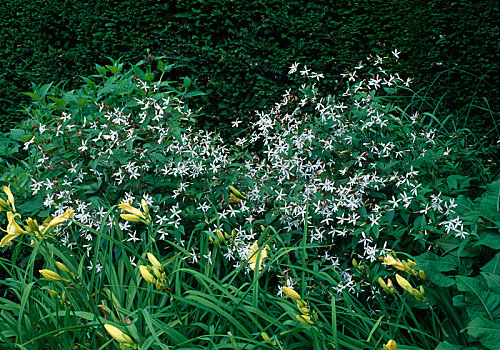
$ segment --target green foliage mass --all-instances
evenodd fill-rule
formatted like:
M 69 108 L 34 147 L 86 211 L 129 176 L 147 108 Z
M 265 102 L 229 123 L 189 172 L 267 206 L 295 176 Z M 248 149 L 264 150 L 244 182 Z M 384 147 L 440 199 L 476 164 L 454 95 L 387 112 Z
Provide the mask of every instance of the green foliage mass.
M 410 110 L 419 103 L 404 104 L 408 81 L 383 67 L 388 58 L 372 56 L 356 72 L 344 72 L 342 94 L 330 95 L 320 88 L 321 75 L 298 65 L 292 68 L 304 83 L 299 89 L 288 89 L 272 108 L 256 112 L 255 118 L 231 123 L 233 135 L 228 138 L 196 127 L 198 113 L 182 100 L 200 95 L 188 78 L 179 83 L 165 80 L 174 68 L 160 60 L 129 67 L 118 60 L 101 66 L 75 90 L 51 84 L 33 84 L 26 112 L 30 118 L 4 137 L 0 180 L 4 185 L 0 208 L 7 213 L 0 262 L 0 320 L 3 325 L 0 336 L 7 348 L 64 349 L 79 344 L 89 349 L 242 348 L 380 349 L 394 339 L 400 349 L 427 349 L 494 348 L 498 338 L 499 300 L 498 294 L 499 214 L 498 145 L 484 145 L 467 134 L 443 124 L 431 113 Z M 74 209 L 70 227 L 57 220 Z M 110 325 L 118 328 L 118 333 L 109 332 Z M 283 287 L 294 287 L 295 295 Z
M 80 84 L 80 76 L 90 75 L 96 62 L 104 66 L 108 61 L 106 57 L 122 57 L 125 62 L 134 63 L 144 59 L 152 63 L 151 57 L 164 57 L 176 67 L 172 72 L 172 79 L 188 76 L 196 78 L 194 84 L 208 95 L 190 105 L 195 109 L 203 107 L 206 114 L 200 117 L 200 124 L 228 131 L 228 123 L 238 117 L 246 119 L 256 109 L 263 109 L 276 101 L 282 88 L 297 86 L 297 82 L 289 79 L 284 68 L 296 61 L 325 73 L 330 78 L 345 70 L 350 69 L 369 54 L 396 48 L 402 52 L 399 73 L 414 78 L 417 85 L 425 89 L 425 95 L 434 107 L 438 105 L 443 116 L 467 114 L 469 125 L 489 130 L 492 118 L 498 120 L 498 114 L 491 115 L 484 110 L 497 111 L 499 91 L 498 32 L 499 7 L 497 0 L 453 1 L 434 0 L 425 2 L 391 1 L 295 1 L 249 1 L 191 0 L 162 2 L 150 0 L 138 1 L 48 1 L 36 0 L 28 2 L 10 0 L 0 3 L 0 124 L 6 129 L 24 116 L 18 111 L 24 101 L 19 92 L 28 90 L 30 82 L 41 84 L 64 81 L 69 90 Z M 335 94 L 339 84 L 329 84 L 328 89 Z

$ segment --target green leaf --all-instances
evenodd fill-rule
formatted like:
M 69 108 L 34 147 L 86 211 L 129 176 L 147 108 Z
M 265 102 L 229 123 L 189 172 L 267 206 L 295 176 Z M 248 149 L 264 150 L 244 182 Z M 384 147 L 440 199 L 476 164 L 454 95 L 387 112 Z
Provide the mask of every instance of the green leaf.
M 479 317 L 472 320 L 469 324 L 467 328 L 468 334 L 478 339 L 480 343 L 484 345 L 487 349 L 498 349 L 500 342 L 500 324 L 497 322 L 493 322 L 483 318 Z
M 500 295 L 491 292 L 487 290 L 487 286 L 477 276 L 476 278 L 461 276 L 456 276 L 457 286 L 460 291 L 465 292 L 466 302 L 467 306 L 466 310 L 470 320 L 481 316 L 489 320 L 496 322 L 500 322 Z
M 38 102 L 39 102 L 41 98 L 40 97 L 39 95 L 31 92 L 24 92 L 22 93 L 30 97 L 34 100 Z
M 481 271 L 494 274 L 500 274 L 500 252 L 497 252 L 497 253 L 493 259 L 486 264 L 481 268 Z

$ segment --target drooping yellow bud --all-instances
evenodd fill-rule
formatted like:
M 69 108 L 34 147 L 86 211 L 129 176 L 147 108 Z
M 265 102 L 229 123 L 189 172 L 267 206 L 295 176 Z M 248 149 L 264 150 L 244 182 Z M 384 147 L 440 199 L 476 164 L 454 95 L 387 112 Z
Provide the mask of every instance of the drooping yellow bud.
M 413 288 L 408 281 L 404 278 L 397 274 L 396 275 L 396 280 L 399 285 L 405 290 L 409 293 L 412 294 Z
M 152 265 L 158 269 L 159 271 L 163 271 L 163 266 L 157 259 L 153 254 L 148 252 L 147 255 L 148 260 L 150 261 Z
M 289 297 L 295 300 L 296 301 L 301 301 L 302 299 L 300 295 L 294 289 L 287 287 L 283 287 L 283 292 Z
M 402 263 L 399 259 L 395 259 L 392 255 L 387 255 L 384 259 L 385 262 L 383 264 L 392 266 L 397 269 L 401 271 L 405 271 L 405 269 Z
M 423 270 L 419 270 L 418 275 L 419 273 L 419 277 L 423 280 L 426 280 L 427 278 L 425 272 Z
M 11 208 L 12 206 L 12 211 L 15 212 L 14 198 L 12 193 L 10 189 L 10 183 L 9 186 L 4 186 L 2 187 L 7 196 L 8 199 L 7 204 L 10 204 Z
M 69 280 L 63 278 L 57 273 L 53 271 L 46 269 L 41 269 L 43 270 L 39 270 L 40 274 L 46 279 L 55 282 L 60 281 L 69 282 Z
M 142 218 L 135 215 L 129 214 L 120 214 L 120 217 L 124 220 L 132 222 L 143 222 L 144 220 Z
M 116 327 L 113 326 L 109 324 L 104 324 L 104 326 L 107 332 L 117 341 L 122 344 L 126 344 L 135 345 L 133 340 L 126 334 Z
M 138 267 L 142 276 L 145 281 L 149 283 L 153 283 L 154 276 L 153 278 L 153 276 L 147 267 L 143 265 L 139 265 Z
M 388 341 L 388 343 L 383 345 L 383 349 L 386 350 L 397 350 L 397 345 L 395 341 L 391 339 L 391 340 Z
M 232 193 L 235 195 L 239 197 L 244 198 L 244 195 L 234 187 L 231 185 L 228 186 Z
M 10 208 L 8 204 L 4 199 L 0 198 L 0 212 L 3 211 L 10 211 L 11 208 Z
M 68 209 L 61 215 L 53 219 L 48 223 L 47 228 L 47 229 L 50 228 L 54 227 L 62 223 L 70 218 L 74 215 L 74 212 L 72 208 Z
M 268 335 L 264 332 L 262 332 L 261 335 L 264 341 L 269 344 L 273 346 L 276 346 L 276 342 L 272 341 Z
M 67 273 L 73 276 L 74 274 L 61 262 L 57 261 L 56 264 L 58 268 L 62 271 Z
M 236 197 L 234 194 L 230 194 L 229 201 L 231 203 L 239 203 L 241 201 L 240 198 Z
M 390 290 L 386 283 L 385 282 L 382 277 L 379 277 L 378 280 L 379 285 L 381 286 L 383 290 L 389 292 Z
M 296 319 L 302 323 L 303 323 L 307 325 L 313 325 L 314 323 L 309 316 L 305 315 L 296 315 Z

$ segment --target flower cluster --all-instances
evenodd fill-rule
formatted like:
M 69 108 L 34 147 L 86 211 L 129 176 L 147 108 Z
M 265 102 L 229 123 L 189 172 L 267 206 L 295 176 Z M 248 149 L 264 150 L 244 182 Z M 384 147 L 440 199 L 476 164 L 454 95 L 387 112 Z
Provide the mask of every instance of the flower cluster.
M 433 129 L 419 129 L 418 114 L 408 115 L 391 102 L 391 96 L 411 82 L 382 68 L 387 57 L 369 57 L 354 70 L 341 75 L 347 90 L 340 96 L 323 96 L 314 83 L 323 76 L 295 63 L 290 70 L 291 74 L 297 72 L 306 80 L 299 93 L 286 92 L 271 110 L 257 112 L 254 120 L 242 126 L 232 139 L 224 140 L 214 132 L 194 130 L 192 120 L 197 115 L 178 98 L 161 92 L 162 83 L 149 83 L 136 78 L 137 88 L 142 94 L 131 94 L 130 104 L 112 107 L 104 103 L 90 105 L 83 116 L 64 111 L 51 122 L 37 124 L 31 140 L 25 143 L 25 149 L 30 151 L 36 167 L 32 180 L 32 192 L 43 194 L 45 206 L 56 206 L 56 213 L 62 215 L 70 206 L 75 208 L 75 219 L 92 228 L 100 227 L 107 208 L 123 198 L 120 229 L 126 233 L 125 241 L 138 241 L 136 225 L 154 224 L 158 241 L 171 240 L 190 251 L 193 263 L 200 259 L 199 240 L 217 238 L 218 249 L 203 256 L 210 265 L 217 260 L 236 268 L 248 262 L 248 270 L 260 269 L 268 253 L 280 247 L 301 244 L 311 252 L 308 257 L 338 270 L 342 281 L 323 290 L 328 293 L 359 292 L 364 289 L 355 279 L 349 263 L 353 255 L 369 264 L 393 250 L 405 250 L 407 245 L 419 243 L 422 250 L 432 237 L 451 234 L 463 239 L 471 233 L 454 211 L 456 204 L 452 195 L 435 186 L 435 176 L 448 176 L 446 169 L 453 167 L 453 147 Z M 80 238 L 91 254 L 92 231 L 84 231 Z M 70 246 L 74 242 L 69 236 L 61 236 L 61 240 Z M 269 230 L 259 230 L 260 225 L 271 226 L 280 239 Z M 136 198 L 141 198 L 141 210 L 132 207 Z M 114 224 L 111 217 L 107 225 Z

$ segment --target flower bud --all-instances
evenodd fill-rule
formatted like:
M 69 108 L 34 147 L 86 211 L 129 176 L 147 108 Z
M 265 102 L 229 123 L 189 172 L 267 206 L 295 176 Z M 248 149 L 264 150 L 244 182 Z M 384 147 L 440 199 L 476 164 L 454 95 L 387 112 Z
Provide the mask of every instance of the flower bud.
M 53 271 L 46 269 L 42 269 L 44 270 L 39 270 L 40 274 L 45 278 L 48 280 L 55 282 L 60 281 L 69 282 L 69 280 L 63 278 L 57 273 Z
M 397 350 L 397 345 L 395 341 L 391 339 L 391 340 L 388 341 L 388 343 L 383 345 L 383 349 L 386 350 Z
M 126 334 L 117 328 L 109 324 L 104 324 L 104 326 L 107 332 L 117 341 L 122 344 L 126 344 L 135 345 L 132 339 Z
M 296 318 L 299 321 L 304 324 L 309 325 L 313 325 L 314 323 L 309 316 L 305 315 L 297 315 Z
M 276 346 L 276 342 L 273 342 L 268 335 L 264 332 L 262 332 L 261 335 L 264 341 L 269 344 L 273 346 Z
M 419 270 L 418 274 L 419 276 L 422 280 L 426 280 L 427 278 L 425 272 L 423 270 Z
M 157 259 L 153 254 L 148 252 L 147 255 L 148 260 L 150 261 L 152 265 L 158 269 L 159 271 L 163 271 L 163 266 Z
M 147 267 L 143 265 L 139 265 L 138 267 L 142 276 L 145 281 L 149 283 L 153 283 L 154 276 L 153 278 L 153 276 Z
M 283 292 L 289 297 L 297 301 L 301 301 L 302 299 L 300 295 L 294 290 L 291 288 L 287 287 L 283 287 Z
M 67 273 L 73 276 L 73 273 L 61 262 L 57 261 L 56 264 L 58 268 L 62 271 Z

